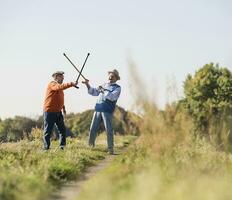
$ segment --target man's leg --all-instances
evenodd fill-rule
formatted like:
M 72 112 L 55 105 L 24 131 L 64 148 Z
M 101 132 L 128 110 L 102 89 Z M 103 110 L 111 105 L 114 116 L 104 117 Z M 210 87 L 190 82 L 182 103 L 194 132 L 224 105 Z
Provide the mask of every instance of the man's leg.
M 44 149 L 46 150 L 50 148 L 50 138 L 52 131 L 55 121 L 55 117 L 54 113 L 44 112 L 44 137 L 43 135 Z
M 60 144 L 59 144 L 61 149 L 63 149 L 66 144 L 66 128 L 64 123 L 64 119 L 62 113 L 60 112 L 61 113 L 57 113 L 56 124 L 59 134 L 59 138 Z
M 91 124 L 90 128 L 89 139 L 89 145 L 94 147 L 95 145 L 95 141 L 97 133 L 97 130 L 99 126 L 101 118 L 101 113 L 99 112 L 94 112 L 94 113 Z
M 108 149 L 109 153 L 113 154 L 114 152 L 113 147 L 114 149 L 114 136 L 112 124 L 112 118 L 113 114 L 111 113 L 103 112 L 102 115 L 103 120 L 107 135 L 107 139 Z

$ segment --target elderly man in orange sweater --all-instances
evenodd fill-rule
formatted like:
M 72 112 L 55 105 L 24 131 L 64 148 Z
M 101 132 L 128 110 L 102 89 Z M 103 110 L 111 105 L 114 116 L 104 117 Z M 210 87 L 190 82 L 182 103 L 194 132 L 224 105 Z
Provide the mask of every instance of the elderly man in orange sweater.
M 44 144 L 44 150 L 48 150 L 50 147 L 50 139 L 54 124 L 56 125 L 59 133 L 60 138 L 60 149 L 64 150 L 63 149 L 66 144 L 66 130 L 63 116 L 62 111 L 62 109 L 64 114 L 66 114 L 66 112 L 64 104 L 64 94 L 63 90 L 77 85 L 77 82 L 63 83 L 64 77 L 64 72 L 62 71 L 58 71 L 52 74 L 52 76 L 54 80 L 49 83 L 47 87 L 44 103 L 44 134 L 43 138 Z

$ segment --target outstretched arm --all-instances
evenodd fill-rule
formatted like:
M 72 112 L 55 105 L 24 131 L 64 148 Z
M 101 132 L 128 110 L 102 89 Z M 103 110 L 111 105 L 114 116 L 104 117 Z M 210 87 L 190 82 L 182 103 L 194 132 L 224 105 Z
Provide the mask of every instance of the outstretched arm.
M 90 80 L 86 79 L 83 81 L 81 82 L 86 85 L 87 89 L 89 90 L 91 86 L 90 87 L 89 81 Z
M 88 93 L 93 96 L 98 96 L 100 93 L 101 92 L 97 89 L 90 86 L 89 82 L 90 81 L 86 79 L 86 80 L 81 83 L 85 84 L 88 90 Z
M 56 83 L 58 82 L 52 81 L 50 84 L 50 88 L 55 91 L 62 90 L 64 90 L 71 87 L 77 85 L 73 82 L 60 84 Z

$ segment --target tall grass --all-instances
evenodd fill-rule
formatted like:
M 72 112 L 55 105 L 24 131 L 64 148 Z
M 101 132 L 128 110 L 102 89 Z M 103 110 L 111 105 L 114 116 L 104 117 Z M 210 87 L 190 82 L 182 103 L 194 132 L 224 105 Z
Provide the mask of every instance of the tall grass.
M 81 200 L 91 200 L 96 199 L 107 200 L 152 200 L 156 199 L 163 200 L 226 200 L 232 199 L 232 193 L 230 189 L 232 182 L 232 158 L 231 154 L 220 150 L 205 138 L 194 135 L 194 128 L 192 120 L 184 110 L 176 104 L 167 105 L 164 111 L 159 110 L 144 88 L 145 88 L 136 71 L 136 66 L 130 62 L 130 73 L 133 82 L 136 106 L 141 110 L 140 114 L 144 120 L 140 120 L 139 129 L 141 136 L 125 155 L 120 157 L 107 169 L 89 181 L 78 199 Z
M 94 150 L 90 149 L 87 145 L 86 139 L 68 139 L 67 147 L 63 151 L 58 148 L 58 141 L 52 141 L 52 149 L 49 151 L 43 151 L 41 147 L 43 143 L 38 139 L 42 130 L 36 129 L 31 133 L 33 141 L 24 140 L 14 143 L 4 143 L 0 145 L 0 200 L 34 200 L 47 199 L 52 192 L 60 187 L 64 182 L 77 179 L 79 176 L 88 166 L 96 164 L 99 160 L 103 159 L 107 155 L 105 142 L 106 140 L 105 136 L 101 135 L 97 141 L 97 146 Z M 116 145 L 116 150 L 126 145 L 131 142 L 132 138 L 128 137 L 123 137 L 117 136 L 115 141 Z

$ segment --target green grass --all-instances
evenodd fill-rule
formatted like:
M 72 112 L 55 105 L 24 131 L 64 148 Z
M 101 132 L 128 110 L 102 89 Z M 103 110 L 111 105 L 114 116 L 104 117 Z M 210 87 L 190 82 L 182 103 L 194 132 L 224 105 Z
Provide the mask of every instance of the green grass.
M 42 150 L 42 144 L 41 140 L 29 141 L 24 140 L 16 143 L 5 143 L 0 145 L 0 200 L 29 200 L 45 199 L 55 190 L 67 181 L 73 180 L 77 179 L 80 174 L 83 173 L 86 167 L 96 164 L 101 160 L 104 159 L 107 154 L 106 149 L 106 138 L 102 134 L 97 140 L 97 145 L 95 149 L 90 149 L 87 145 L 87 139 L 67 139 L 67 145 L 64 151 L 63 151 L 58 148 L 58 142 L 53 141 L 51 150 L 47 151 Z M 131 139 L 129 137 L 115 136 L 116 151 L 126 145 Z
M 168 147 L 164 152 L 155 152 L 151 149 L 140 144 L 134 145 L 130 149 L 126 154 L 119 157 L 106 169 L 85 184 L 84 189 L 77 200 L 92 200 L 96 199 L 107 200 L 136 200 L 187 200 L 226 200 L 232 199 L 231 187 L 232 183 L 232 156 L 223 152 L 219 152 L 212 146 L 205 141 L 200 139 L 194 142 L 176 144 L 171 151 Z

